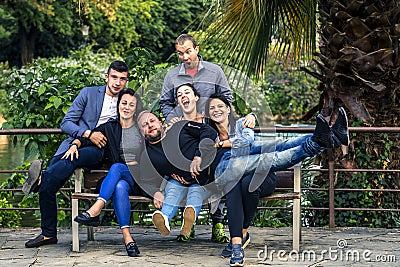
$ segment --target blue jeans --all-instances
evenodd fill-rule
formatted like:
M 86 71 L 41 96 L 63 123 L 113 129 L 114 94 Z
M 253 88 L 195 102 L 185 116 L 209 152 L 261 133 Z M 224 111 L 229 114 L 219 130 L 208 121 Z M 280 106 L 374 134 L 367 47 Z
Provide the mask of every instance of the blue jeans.
M 56 156 L 51 160 L 47 170 L 43 170 L 41 174 L 41 185 L 39 189 L 39 200 L 41 216 L 41 223 L 42 235 L 49 237 L 57 237 L 57 209 L 56 194 L 77 168 L 95 168 L 100 167 L 103 156 L 103 150 L 98 148 L 95 146 L 87 146 L 79 149 L 79 158 L 72 161 L 69 159 L 61 159 L 62 154 Z
M 312 135 L 303 136 L 286 140 L 279 140 L 271 142 L 264 142 L 260 145 L 252 146 L 249 151 L 249 155 L 233 157 L 229 151 L 224 154 L 216 168 L 215 175 L 215 180 L 219 189 L 227 192 L 244 176 L 249 173 L 255 171 L 250 186 L 251 191 L 256 190 L 263 182 L 268 173 L 286 169 L 295 165 L 308 157 L 312 157 L 320 153 L 325 149 L 311 139 Z
M 189 206 L 193 206 L 195 210 L 196 214 L 196 219 L 199 214 L 202 205 L 204 200 L 209 197 L 210 193 L 203 187 L 198 184 L 193 184 L 189 186 L 185 186 L 176 180 L 170 179 L 167 184 L 165 190 L 165 198 L 162 207 L 161 212 L 168 217 L 169 221 L 173 219 L 177 212 L 179 207 L 184 199 L 186 199 L 185 207 Z
M 131 207 L 129 199 L 129 195 L 133 195 L 135 185 L 133 177 L 130 170 L 126 164 L 120 163 L 116 163 L 111 166 L 109 171 L 107 175 L 103 181 L 100 189 L 100 193 L 98 198 L 106 202 L 113 196 L 113 204 L 115 213 L 118 221 L 121 228 L 128 227 L 130 226 L 130 211 Z M 131 170 L 132 168 L 137 166 L 131 166 Z M 135 169 L 139 170 L 139 168 L 133 168 Z

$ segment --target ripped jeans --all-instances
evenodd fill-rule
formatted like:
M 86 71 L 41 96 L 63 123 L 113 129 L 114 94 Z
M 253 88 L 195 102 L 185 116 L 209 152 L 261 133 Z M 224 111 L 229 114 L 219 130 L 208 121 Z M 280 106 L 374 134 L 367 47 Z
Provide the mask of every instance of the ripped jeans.
M 216 168 L 215 175 L 215 181 L 218 189 L 225 193 L 229 192 L 238 181 L 245 175 L 254 171 L 250 190 L 254 192 L 263 182 L 268 173 L 286 169 L 295 165 L 308 157 L 312 157 L 326 150 L 311 139 L 312 135 L 305 135 L 303 136 L 284 140 L 280 140 L 268 142 L 264 142 L 260 145 L 250 147 L 248 155 L 235 156 L 229 151 L 224 154 Z

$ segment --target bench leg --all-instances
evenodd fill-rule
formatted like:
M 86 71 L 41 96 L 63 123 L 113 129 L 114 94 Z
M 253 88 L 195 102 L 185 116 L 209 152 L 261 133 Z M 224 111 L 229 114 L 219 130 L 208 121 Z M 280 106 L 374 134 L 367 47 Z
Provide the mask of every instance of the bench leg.
M 78 223 L 74 221 L 74 219 L 77 215 L 78 217 L 78 199 L 72 199 L 72 251 L 77 252 L 79 252 L 79 232 Z
M 93 226 L 87 226 L 87 237 L 88 241 L 94 241 L 94 230 Z
M 300 199 L 294 199 L 293 202 L 293 249 L 294 251 L 299 252 L 300 245 L 301 227 L 301 210 Z

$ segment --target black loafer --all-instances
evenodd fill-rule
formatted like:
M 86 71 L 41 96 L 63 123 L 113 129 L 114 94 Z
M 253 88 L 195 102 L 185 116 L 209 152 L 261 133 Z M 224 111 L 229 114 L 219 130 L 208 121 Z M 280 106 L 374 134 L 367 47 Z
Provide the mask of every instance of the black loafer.
M 53 244 L 57 244 L 58 240 L 57 237 L 53 237 L 46 239 L 45 238 L 42 234 L 41 234 L 36 237 L 36 238 L 29 240 L 25 243 L 25 247 L 28 248 L 32 248 L 41 246 L 46 245 Z
M 133 257 L 138 257 L 140 253 L 140 252 L 137 246 L 136 242 L 130 242 L 126 244 L 126 249 L 128 256 Z
M 83 225 L 96 227 L 100 225 L 100 219 L 99 215 L 94 217 L 91 217 L 89 213 L 85 211 L 81 213 L 81 215 L 76 216 L 74 219 L 74 221 L 80 224 L 84 224 Z

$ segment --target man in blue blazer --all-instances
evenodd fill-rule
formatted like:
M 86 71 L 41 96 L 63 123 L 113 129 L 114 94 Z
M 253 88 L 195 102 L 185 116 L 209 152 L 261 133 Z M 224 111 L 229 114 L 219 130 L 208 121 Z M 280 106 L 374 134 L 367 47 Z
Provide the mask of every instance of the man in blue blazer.
M 100 166 L 103 158 L 103 148 L 107 141 L 106 137 L 99 132 L 91 132 L 95 127 L 117 116 L 117 101 L 119 92 L 124 88 L 128 80 L 128 66 L 122 61 L 113 61 L 109 67 L 106 76 L 107 84 L 103 86 L 89 87 L 83 88 L 75 99 L 61 123 L 61 130 L 70 136 L 62 142 L 46 170 L 41 171 L 41 163 L 38 159 L 32 163 L 28 172 L 28 177 L 23 186 L 23 190 L 25 194 L 38 190 L 41 215 L 41 234 L 25 243 L 25 247 L 38 247 L 44 245 L 57 243 L 57 211 L 56 194 L 73 173 L 75 169 L 84 167 L 89 168 L 95 168 Z M 73 140 L 78 137 L 83 137 L 88 138 L 97 146 L 90 146 L 79 149 L 79 158 L 72 161 L 68 159 L 62 159 L 64 153 L 68 150 L 70 146 L 74 145 Z

